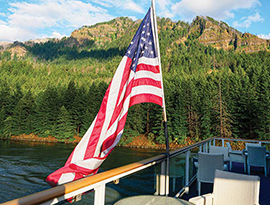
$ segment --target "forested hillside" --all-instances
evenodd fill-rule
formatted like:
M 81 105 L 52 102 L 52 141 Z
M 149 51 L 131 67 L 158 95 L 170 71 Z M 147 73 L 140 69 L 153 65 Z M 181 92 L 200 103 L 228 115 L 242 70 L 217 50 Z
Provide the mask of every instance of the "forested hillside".
M 195 141 L 211 137 L 227 137 L 261 139 L 270 139 L 270 64 L 269 41 L 247 33 L 243 34 L 224 23 L 216 21 L 209 17 L 198 17 L 190 24 L 181 21 L 175 22 L 163 18 L 158 20 L 161 55 L 168 120 L 169 137 L 171 142 L 183 143 L 188 137 Z M 33 133 L 43 137 L 53 136 L 62 141 L 68 140 L 73 141 L 75 135 L 82 136 L 88 128 L 96 115 L 106 89 L 140 22 L 122 17 L 111 21 L 91 26 L 84 26 L 63 39 L 50 39 L 44 42 L 31 41 L 22 43 L 18 42 L 0 47 L 0 137 Z M 142 104 L 133 106 L 130 110 L 121 143 L 130 142 L 134 136 L 144 134 L 153 142 L 164 143 L 162 123 L 162 111 L 159 106 L 152 104 Z

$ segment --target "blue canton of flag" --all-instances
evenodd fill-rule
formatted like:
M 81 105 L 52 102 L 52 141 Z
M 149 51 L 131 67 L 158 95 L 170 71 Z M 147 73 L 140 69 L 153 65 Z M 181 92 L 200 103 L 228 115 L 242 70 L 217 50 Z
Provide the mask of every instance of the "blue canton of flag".
M 135 35 L 129 46 L 125 55 L 133 60 L 132 64 L 130 69 L 132 69 L 135 73 L 138 62 L 138 59 L 141 57 L 152 58 L 156 58 L 156 52 L 154 42 L 154 38 L 152 28 L 151 16 L 150 15 L 151 13 L 150 8 L 149 10 L 142 22 Z

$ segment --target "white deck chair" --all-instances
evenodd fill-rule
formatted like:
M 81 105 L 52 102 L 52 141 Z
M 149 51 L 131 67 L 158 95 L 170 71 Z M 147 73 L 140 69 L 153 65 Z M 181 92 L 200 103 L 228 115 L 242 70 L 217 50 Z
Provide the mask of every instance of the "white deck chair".
M 247 165 L 248 173 L 250 176 L 250 172 L 251 166 L 262 167 L 264 168 L 265 176 L 266 177 L 267 177 L 268 171 L 268 160 L 266 154 L 266 147 L 264 146 L 259 147 L 255 146 L 248 146 L 247 155 Z
M 242 163 L 245 165 L 245 158 L 243 155 L 243 151 L 237 150 L 232 150 L 230 143 L 231 142 L 227 142 L 226 144 L 229 149 L 230 165 L 230 170 L 231 170 L 233 166 L 233 162 Z M 246 172 L 245 166 L 244 167 L 244 171 Z
M 259 203 L 260 177 L 256 176 L 252 176 L 217 170 L 216 169 L 213 188 L 213 192 L 202 196 L 194 197 L 188 200 L 196 205 L 258 205 Z
M 226 162 L 230 161 L 229 154 L 229 147 L 212 146 L 211 146 L 210 145 L 209 152 L 210 153 L 217 153 L 224 154 L 224 162 Z
M 197 180 L 197 185 L 198 195 L 202 194 L 201 193 L 201 183 L 213 183 L 214 181 L 214 177 L 215 171 L 216 169 L 223 170 L 224 170 L 224 156 L 223 154 L 219 154 L 207 153 L 199 152 L 198 155 L 198 161 Z
M 257 147 L 261 147 L 261 142 L 257 143 L 245 143 L 245 150 L 243 150 L 243 156 L 245 157 L 244 166 L 244 170 L 246 173 L 247 169 L 247 157 L 248 147 L 252 147 L 250 146 Z
M 257 143 L 245 143 L 245 149 L 248 150 L 248 146 L 259 146 L 260 147 L 261 146 L 261 142 Z

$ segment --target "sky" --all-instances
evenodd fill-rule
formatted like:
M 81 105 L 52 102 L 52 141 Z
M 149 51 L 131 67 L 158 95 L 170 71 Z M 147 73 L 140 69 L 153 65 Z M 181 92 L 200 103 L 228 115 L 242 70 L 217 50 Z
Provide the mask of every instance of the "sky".
M 72 31 L 86 25 L 93 25 L 97 23 L 111 20 L 117 17 L 124 16 L 129 17 L 135 20 L 143 18 L 151 4 L 151 0 L 58 0 L 0 0 L 0 41 L 9 41 L 7 42 L 19 41 L 23 42 L 31 39 L 52 38 L 61 38 L 65 36 L 70 36 Z M 223 21 L 241 32 L 248 32 L 257 35 L 262 38 L 270 39 L 270 0 L 155 0 L 156 10 L 157 16 L 170 18 L 174 21 L 182 20 L 180 21 L 191 22 L 197 16 L 209 16 L 217 20 Z

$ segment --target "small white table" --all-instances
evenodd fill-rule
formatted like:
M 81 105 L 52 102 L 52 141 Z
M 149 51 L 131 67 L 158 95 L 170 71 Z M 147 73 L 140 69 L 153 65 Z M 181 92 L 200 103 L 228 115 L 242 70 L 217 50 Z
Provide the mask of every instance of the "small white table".
M 115 205 L 194 205 L 193 203 L 180 199 L 172 197 L 164 196 L 146 195 L 138 195 L 140 196 L 135 196 L 122 199 L 115 203 Z

